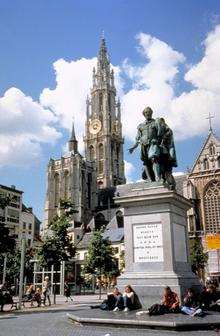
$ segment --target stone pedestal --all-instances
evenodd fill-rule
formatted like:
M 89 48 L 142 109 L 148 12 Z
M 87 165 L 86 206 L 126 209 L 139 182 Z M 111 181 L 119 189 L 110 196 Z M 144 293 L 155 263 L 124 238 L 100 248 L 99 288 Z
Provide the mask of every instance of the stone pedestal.
M 125 268 L 125 272 L 118 278 L 118 286 L 122 289 L 126 284 L 130 284 L 136 291 L 144 305 L 148 306 L 153 303 L 160 302 L 164 286 L 170 286 L 181 298 L 188 287 L 201 287 L 198 279 L 191 271 L 189 260 L 187 225 L 186 213 L 190 205 L 189 201 L 174 191 L 171 191 L 162 185 L 155 183 L 150 184 L 144 183 L 123 185 L 117 187 L 117 196 L 114 201 L 124 209 Z

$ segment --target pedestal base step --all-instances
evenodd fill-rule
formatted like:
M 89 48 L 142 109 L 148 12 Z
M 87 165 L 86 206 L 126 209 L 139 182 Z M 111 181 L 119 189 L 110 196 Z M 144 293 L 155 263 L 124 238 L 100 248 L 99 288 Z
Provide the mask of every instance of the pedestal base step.
M 98 325 L 116 327 L 132 328 L 149 329 L 159 329 L 182 330 L 208 330 L 218 328 L 220 327 L 220 313 L 208 313 L 204 318 L 198 317 L 192 317 L 181 314 L 169 314 L 158 316 L 154 316 L 142 315 L 139 317 L 136 316 L 136 312 L 116 312 L 102 311 L 98 309 L 96 310 L 83 310 L 74 312 L 74 314 L 67 314 L 68 318 L 75 323 L 79 323 L 83 325 Z

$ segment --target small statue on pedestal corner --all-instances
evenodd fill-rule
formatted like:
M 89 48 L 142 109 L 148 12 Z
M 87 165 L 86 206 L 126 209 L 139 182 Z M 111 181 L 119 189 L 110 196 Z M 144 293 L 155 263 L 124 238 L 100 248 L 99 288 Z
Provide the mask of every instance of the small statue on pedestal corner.
M 167 183 L 168 187 L 173 190 L 175 189 L 175 180 L 172 174 L 173 167 L 177 167 L 177 162 L 173 134 L 172 130 L 168 126 L 163 118 L 159 118 L 155 119 L 152 118 L 153 111 L 150 107 L 146 107 L 143 112 L 146 121 L 138 125 L 137 130 L 136 143 L 128 150 L 131 154 L 140 144 L 141 148 L 141 160 L 143 161 L 144 171 L 141 177 L 149 182 L 163 182 Z

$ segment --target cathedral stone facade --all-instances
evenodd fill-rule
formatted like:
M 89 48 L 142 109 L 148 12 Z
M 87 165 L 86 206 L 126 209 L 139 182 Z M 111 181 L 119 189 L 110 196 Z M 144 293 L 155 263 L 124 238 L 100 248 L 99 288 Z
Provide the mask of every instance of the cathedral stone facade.
M 97 60 L 97 68 L 93 68 L 93 84 L 90 95 L 85 102 L 86 113 L 85 134 L 84 140 L 85 148 L 85 158 L 78 151 L 78 146 L 73 126 L 72 133 L 68 144 L 70 149 L 67 154 L 58 159 L 51 159 L 48 165 L 47 174 L 47 191 L 45 207 L 45 218 L 43 228 L 43 233 L 46 233 L 50 222 L 59 210 L 59 199 L 68 199 L 72 201 L 78 213 L 74 214 L 72 230 L 77 237 L 78 228 L 82 225 L 89 225 L 90 229 L 96 225 L 100 226 L 110 221 L 115 214 L 113 200 L 115 186 L 121 184 L 125 183 L 123 152 L 123 143 L 121 117 L 120 102 L 118 98 L 116 102 L 116 90 L 114 82 L 114 72 L 111 68 L 106 46 L 105 39 L 101 38 L 100 48 Z
M 196 210 L 189 219 L 191 230 L 202 231 L 206 234 L 215 234 L 220 233 L 220 140 L 211 130 L 197 158 L 191 171 L 188 176 L 188 186 L 190 191 L 191 197 L 195 202 L 195 208 Z
M 208 254 L 207 275 L 214 277 L 220 281 L 220 248 L 219 250 L 220 242 L 220 140 L 213 132 L 210 126 L 210 131 L 194 164 L 191 171 L 187 177 L 187 187 L 185 196 L 191 199 L 193 206 L 188 213 L 189 231 L 190 237 L 193 237 L 196 232 L 202 239 L 204 247 Z M 208 241 L 211 238 L 214 243 L 210 248 Z
M 123 153 L 123 143 L 121 117 L 120 103 L 119 98 L 116 104 L 116 91 L 114 81 L 114 71 L 111 69 L 104 38 L 102 38 L 98 58 L 97 69 L 93 68 L 93 86 L 91 90 L 91 97 L 87 99 L 87 116 L 85 128 L 86 135 L 84 139 L 85 147 L 85 155 L 87 160 L 95 163 L 97 175 L 97 186 L 101 189 L 110 187 L 125 183 Z

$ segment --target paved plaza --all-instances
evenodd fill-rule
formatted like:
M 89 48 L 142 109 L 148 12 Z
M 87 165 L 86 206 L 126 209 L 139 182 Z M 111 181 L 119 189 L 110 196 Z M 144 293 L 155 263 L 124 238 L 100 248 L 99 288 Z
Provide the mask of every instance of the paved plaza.
M 118 328 L 118 329 L 106 327 L 87 326 L 75 325 L 68 320 L 66 312 L 49 312 L 51 313 L 43 312 L 45 313 L 19 315 L 11 314 L 5 315 L 0 321 L 0 336 L 108 336 L 134 336 L 173 336 L 179 335 L 186 336 L 219 336 L 220 333 L 213 331 L 195 331 L 179 332 L 159 330 L 142 330 Z

